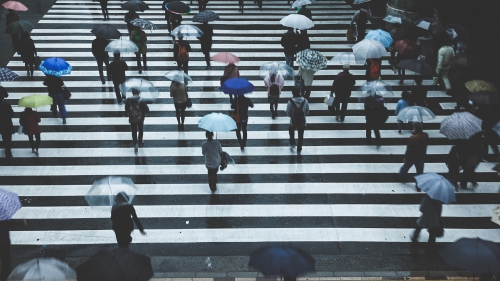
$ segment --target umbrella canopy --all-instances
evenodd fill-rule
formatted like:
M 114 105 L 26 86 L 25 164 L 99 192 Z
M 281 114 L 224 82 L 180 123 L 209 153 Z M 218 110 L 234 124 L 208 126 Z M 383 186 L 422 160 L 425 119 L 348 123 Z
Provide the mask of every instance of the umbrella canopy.
M 147 281 L 153 277 L 153 271 L 151 263 L 151 259 L 147 256 L 130 250 L 126 248 L 116 248 L 111 250 L 101 250 L 91 257 L 77 268 L 77 275 L 78 281 L 93 281 L 97 280 L 118 281 Z
M 95 181 L 90 189 L 85 196 L 85 199 L 90 206 L 113 206 L 115 203 L 115 199 L 118 194 L 122 192 L 126 193 L 129 205 L 132 202 L 137 192 L 137 187 L 130 178 L 120 177 L 114 176 L 110 176 L 105 178 Z
M 417 186 L 423 190 L 428 194 L 431 199 L 437 200 L 447 204 L 454 202 L 456 202 L 454 185 L 444 177 L 435 173 L 424 173 L 414 177 L 416 181 Z
M 274 73 L 278 73 L 282 75 L 285 78 L 292 78 L 295 76 L 293 68 L 292 68 L 285 63 L 283 62 L 271 61 L 273 62 L 268 62 L 260 66 L 260 68 L 259 75 L 263 78 L 264 78 Z
M 165 74 L 165 77 L 170 80 L 182 83 L 183 84 L 188 84 L 193 82 L 192 78 L 182 70 L 173 70 L 175 71 L 170 71 Z
M 207 10 L 205 10 L 195 15 L 192 19 L 193 22 L 199 22 L 203 23 L 213 21 L 218 20 L 221 18 L 215 12 Z
M 46 75 L 50 75 L 54 76 L 59 77 L 63 75 L 70 74 L 72 70 L 72 66 L 67 63 L 64 59 L 56 57 L 46 59 L 39 65 L 39 69 Z
M 135 26 L 139 27 L 142 29 L 149 29 L 150 31 L 158 29 L 157 28 L 157 26 L 151 22 L 147 20 L 139 18 L 138 18 L 131 20 L 130 23 Z
M 297 53 L 297 56 L 296 61 L 299 66 L 307 70 L 317 71 L 321 69 L 323 69 L 327 67 L 327 63 L 328 61 L 324 55 L 323 55 L 318 51 L 307 49 Z
M 487 105 L 500 104 L 500 99 L 497 94 L 493 92 L 483 91 L 478 91 L 480 92 L 475 92 L 469 95 L 468 99 L 477 104 L 483 104 Z
M 101 24 L 96 26 L 90 31 L 97 37 L 107 39 L 119 39 L 122 35 L 113 25 L 107 24 Z
M 190 12 L 191 12 L 191 8 L 186 4 L 180 1 L 173 1 L 166 4 L 165 5 L 166 10 L 167 10 L 173 13 L 182 14 L 186 14 Z
M 314 3 L 317 1 L 315 0 L 297 0 L 292 4 L 291 9 L 297 8 L 305 5 L 309 5 Z
M 386 31 L 379 29 L 374 29 L 376 30 L 371 30 L 366 34 L 365 39 L 370 39 L 378 41 L 384 45 L 387 49 L 390 46 L 393 41 L 393 40 L 390 34 Z
M 312 28 L 314 25 L 312 21 L 310 19 L 303 15 L 299 14 L 291 14 L 287 16 L 280 20 L 280 23 L 284 26 L 296 29 L 304 30 Z
M 381 43 L 377 41 L 368 39 L 363 39 L 363 40 L 359 42 L 352 47 L 353 51 L 353 53 L 357 55 L 366 59 L 371 58 L 380 58 L 387 53 L 384 45 Z
M 402 39 L 404 40 L 400 40 L 396 41 L 394 47 L 397 52 L 401 55 L 407 57 L 417 57 L 420 53 L 420 49 L 419 47 L 414 41 L 406 39 Z
M 12 81 L 18 78 L 20 77 L 14 72 L 7 68 L 0 68 L 0 81 Z
M 122 8 L 131 11 L 140 11 L 142 12 L 149 8 L 149 6 L 147 4 L 140 0 L 131 0 L 121 5 Z
M 369 96 L 374 96 L 376 95 L 384 97 L 389 97 L 394 95 L 393 92 L 392 86 L 391 86 L 387 83 L 385 81 L 379 80 L 375 80 L 373 81 L 369 81 L 359 88 L 358 91 L 363 91 L 362 98 L 365 98 Z
M 440 127 L 440 133 L 446 136 L 449 140 L 464 139 L 468 139 L 481 131 L 482 120 L 472 114 L 468 112 L 458 112 L 454 113 L 443 120 Z
M 54 258 L 42 258 L 38 259 L 34 259 L 25 263 L 18 265 L 12 272 L 9 276 L 8 280 L 45 280 L 58 281 L 75 280 L 77 276 L 75 271 L 66 263 Z
M 362 57 L 353 53 L 354 52 L 343 52 L 336 55 L 330 60 L 334 63 L 341 65 L 347 64 L 352 65 L 361 65 L 365 63 L 365 59 Z
M 498 93 L 498 91 L 494 85 L 490 83 L 483 80 L 473 80 L 466 83 L 465 82 L 465 86 L 471 93 L 482 91 L 486 91 Z
M 52 98 L 47 95 L 35 94 L 34 95 L 26 96 L 21 98 L 18 103 L 18 106 L 21 107 L 36 108 L 53 104 L 53 102 Z
M 397 116 L 397 119 L 406 122 L 412 122 L 416 121 L 420 122 L 433 119 L 436 117 L 433 112 L 429 109 L 425 107 L 417 106 L 409 106 L 401 110 Z
M 500 273 L 500 248 L 493 242 L 477 238 L 462 238 L 447 246 L 439 252 L 439 255 L 451 266 L 469 271 L 476 274 L 489 273 L 494 273 L 492 274 Z
M 3 221 L 11 219 L 12 217 L 22 206 L 19 199 L 18 195 L 14 193 L 7 191 L 3 189 L 0 189 L 0 221 Z
M 283 244 L 281 245 L 276 245 L 263 247 L 251 253 L 248 266 L 256 269 L 263 273 L 266 276 L 285 276 L 294 278 L 307 272 L 315 272 L 315 259 L 308 253 L 299 248 L 293 247 L 289 245 Z
M 193 25 L 187 25 L 183 24 L 174 29 L 171 34 L 172 36 L 181 37 L 201 37 L 204 33 L 197 27 Z
M 34 27 L 34 25 L 28 21 L 22 20 L 18 20 L 20 21 L 16 21 L 8 25 L 5 31 L 5 33 L 12 34 L 20 34 L 26 32 L 30 32 Z
M 117 40 L 113 40 L 106 46 L 105 51 L 108 52 L 118 52 L 123 53 L 138 52 L 138 48 L 136 44 L 130 40 L 126 39 L 121 39 Z
M 439 35 L 444 32 L 444 28 L 440 22 L 432 18 L 422 18 L 415 21 L 414 24 L 418 27 L 423 29 L 428 30 L 434 35 Z
M 446 24 L 445 29 L 445 30 L 450 38 L 452 39 L 456 39 L 459 37 L 465 39 L 469 37 L 469 35 L 467 31 L 460 25 L 456 24 Z
M 397 66 L 400 68 L 413 71 L 422 75 L 431 76 L 435 75 L 435 72 L 433 68 L 428 64 L 425 61 L 416 59 L 407 59 L 398 63 Z
M 25 5 L 19 2 L 15 1 L 8 1 L 4 3 L 3 2 L 2 6 L 7 9 L 17 11 L 27 11 L 28 9 Z
M 245 78 L 230 78 L 226 80 L 225 81 L 221 87 L 221 91 L 225 93 L 226 94 L 238 95 L 242 95 L 253 92 L 255 86 L 251 83 Z
M 206 115 L 198 121 L 198 127 L 205 130 L 212 132 L 229 132 L 237 129 L 237 125 L 233 118 L 225 114 L 219 113 L 213 113 Z
M 125 88 L 126 93 L 126 97 L 128 98 L 133 96 L 132 91 L 132 89 L 137 89 L 140 93 L 140 97 L 144 100 L 152 101 L 156 100 L 159 96 L 159 92 L 158 91 L 155 87 L 150 81 L 140 78 L 130 78 L 123 84 Z
M 402 24 L 402 20 L 401 17 L 397 16 L 389 15 L 387 15 L 383 20 L 390 23 L 395 23 Z
M 370 0 L 354 0 L 353 5 L 357 5 L 370 2 Z
M 211 60 L 219 62 L 228 63 L 235 63 L 240 61 L 240 59 L 235 55 L 231 53 L 225 52 L 221 52 L 211 57 Z

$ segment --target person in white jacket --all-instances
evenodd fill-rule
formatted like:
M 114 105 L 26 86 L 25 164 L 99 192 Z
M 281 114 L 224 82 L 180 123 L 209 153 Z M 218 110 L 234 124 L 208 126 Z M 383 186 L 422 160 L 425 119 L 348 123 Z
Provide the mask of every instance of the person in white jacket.
M 443 81 L 448 95 L 450 95 L 451 89 L 451 84 L 448 75 L 450 69 L 452 64 L 452 59 L 455 53 L 453 48 L 448 44 L 444 43 L 442 47 L 438 50 L 436 71 L 437 77 L 434 77 L 434 85 L 437 85 L 440 77 Z
M 264 80 L 264 83 L 267 89 L 268 93 L 268 101 L 270 105 L 270 109 L 272 118 L 273 120 L 277 116 L 277 112 L 278 102 L 281 92 L 282 89 L 284 85 L 284 80 L 283 76 L 279 73 L 272 73 L 271 75 L 267 75 Z

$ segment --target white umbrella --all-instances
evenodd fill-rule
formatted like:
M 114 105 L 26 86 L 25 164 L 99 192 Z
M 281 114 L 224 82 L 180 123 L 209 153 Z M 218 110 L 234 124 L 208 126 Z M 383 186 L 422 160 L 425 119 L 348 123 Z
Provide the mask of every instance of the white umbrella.
M 57 281 L 76 280 L 76 272 L 66 263 L 62 262 L 57 259 L 53 258 L 41 258 L 39 259 L 34 259 L 25 263 L 18 265 L 12 272 L 9 276 L 8 280 L 46 280 Z
M 136 44 L 130 40 L 124 39 L 116 39 L 118 40 L 113 40 L 106 46 L 105 51 L 108 52 L 113 52 L 117 51 L 121 53 L 123 53 L 138 52 L 138 48 Z
M 380 58 L 386 54 L 386 50 L 383 44 L 375 40 L 365 39 L 363 39 L 363 40 L 356 44 L 352 47 L 354 54 L 355 54 L 366 59 L 371 58 Z
M 229 116 L 225 114 L 219 113 L 212 113 L 207 115 L 206 115 L 198 121 L 199 127 L 205 130 L 212 132 L 229 132 L 233 130 L 237 129 L 236 122 Z
M 292 4 L 291 9 L 299 7 L 306 5 L 308 5 L 316 2 L 316 0 L 297 0 Z
M 433 119 L 436 117 L 433 112 L 429 109 L 425 107 L 417 106 L 409 106 L 401 110 L 397 116 L 397 119 L 402 121 L 405 122 L 413 122 L 417 121 L 420 122 Z
M 178 70 L 173 70 L 175 71 L 170 71 L 165 74 L 165 77 L 170 80 L 179 82 L 183 84 L 188 84 L 193 82 L 193 81 L 190 76 L 185 73 L 184 71 Z
M 390 23 L 397 23 L 402 24 L 402 20 L 401 17 L 391 15 L 387 15 L 383 20 Z
M 353 3 L 353 5 L 365 3 L 370 2 L 370 0 L 355 0 Z
M 304 30 L 311 28 L 314 26 L 313 22 L 308 18 L 305 16 L 298 14 L 291 14 L 287 16 L 280 20 L 280 23 L 284 26 L 297 29 Z
M 330 60 L 335 64 L 344 65 L 344 64 L 355 65 L 361 65 L 365 63 L 365 59 L 362 57 L 351 52 L 343 52 L 336 55 Z
M 156 100 L 159 96 L 159 92 L 158 91 L 150 81 L 140 78 L 131 78 L 122 84 L 125 89 L 127 99 L 133 96 L 132 91 L 132 89 L 136 89 L 140 91 L 140 95 L 141 99 L 149 100 L 152 101 Z
M 183 24 L 174 29 L 171 34 L 172 36 L 181 37 L 200 37 L 204 34 L 198 27 L 191 25 L 185 25 Z

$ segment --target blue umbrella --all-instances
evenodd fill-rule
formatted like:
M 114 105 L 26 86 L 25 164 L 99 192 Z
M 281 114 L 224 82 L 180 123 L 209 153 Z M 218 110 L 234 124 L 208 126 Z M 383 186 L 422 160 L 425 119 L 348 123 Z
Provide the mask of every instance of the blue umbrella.
M 64 59 L 55 57 L 53 57 L 45 60 L 40 64 L 39 69 L 46 75 L 50 75 L 54 76 L 59 77 L 66 74 L 70 74 L 72 69 L 72 68 Z
M 451 244 L 439 252 L 439 253 L 448 264 L 454 267 L 462 269 L 475 273 L 500 273 L 500 248 L 493 242 L 477 238 L 462 238 Z
M 365 39 L 371 39 L 377 41 L 381 43 L 387 48 L 390 46 L 393 41 L 392 37 L 391 37 L 390 33 L 380 29 L 375 29 L 377 30 L 372 30 L 367 33 L 365 37 Z
M 220 113 L 213 113 L 206 115 L 198 121 L 198 127 L 211 132 L 227 132 L 238 129 L 236 123 L 230 116 Z
M 231 79 L 227 79 L 221 87 L 222 92 L 226 94 L 239 95 L 243 95 L 249 93 L 251 93 L 254 89 L 254 85 L 244 78 L 229 78 Z
M 0 221 L 8 220 L 12 218 L 12 217 L 22 206 L 19 200 L 19 198 L 17 194 L 1 189 L 0 190 Z
M 446 204 L 448 204 L 452 202 L 456 202 L 454 187 L 454 185 L 442 176 L 434 173 L 424 173 L 414 177 L 417 183 L 417 186 L 423 190 L 428 194 L 430 198 L 441 201 Z

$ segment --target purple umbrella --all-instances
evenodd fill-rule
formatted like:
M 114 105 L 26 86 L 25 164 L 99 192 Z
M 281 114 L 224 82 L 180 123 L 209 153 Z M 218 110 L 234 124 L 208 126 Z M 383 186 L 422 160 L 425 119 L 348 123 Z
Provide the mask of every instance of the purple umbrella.
M 0 221 L 8 220 L 12 218 L 12 217 L 22 206 L 19 200 L 19 198 L 17 194 L 7 191 L 3 189 L 0 189 Z

